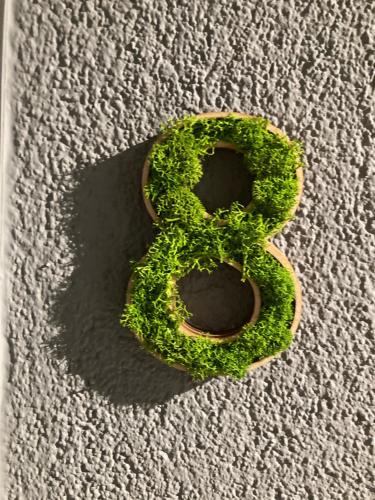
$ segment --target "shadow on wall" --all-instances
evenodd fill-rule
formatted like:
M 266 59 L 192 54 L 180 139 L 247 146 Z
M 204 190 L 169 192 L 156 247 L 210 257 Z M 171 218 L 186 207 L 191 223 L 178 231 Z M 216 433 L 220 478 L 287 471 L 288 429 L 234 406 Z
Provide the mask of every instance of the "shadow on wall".
M 142 349 L 132 333 L 119 326 L 119 319 L 124 306 L 126 286 L 131 272 L 130 262 L 139 260 L 146 252 L 153 239 L 153 230 L 151 220 L 144 207 L 140 185 L 143 162 L 152 144 L 151 140 L 138 145 L 119 155 L 80 172 L 77 177 L 76 187 L 66 200 L 64 225 L 75 255 L 74 270 L 64 288 L 57 292 L 51 312 L 52 322 L 59 327 L 59 335 L 52 340 L 52 352 L 60 359 L 66 360 L 70 373 L 81 376 L 88 388 L 101 394 L 115 404 L 139 404 L 150 405 L 164 402 L 175 395 L 189 390 L 198 385 L 186 374 L 162 364 Z

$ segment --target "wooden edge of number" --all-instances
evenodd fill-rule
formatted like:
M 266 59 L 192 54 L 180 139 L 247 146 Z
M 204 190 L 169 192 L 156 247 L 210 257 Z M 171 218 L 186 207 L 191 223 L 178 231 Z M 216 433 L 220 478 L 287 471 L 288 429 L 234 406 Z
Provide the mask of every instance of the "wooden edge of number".
M 158 221 L 158 216 L 155 211 L 152 205 L 150 199 L 146 196 L 145 189 L 148 182 L 149 175 L 150 169 L 150 151 L 147 155 L 143 168 L 142 173 L 141 183 L 142 195 L 145 206 L 149 214 L 154 221 Z M 154 143 L 160 142 L 160 135 Z
M 302 313 L 302 293 L 300 284 L 293 267 L 290 262 L 284 254 L 271 242 L 267 242 L 265 250 L 278 260 L 282 265 L 289 273 L 292 279 L 294 286 L 295 290 L 294 307 L 294 317 L 290 329 L 293 335 L 294 336 L 300 322 Z M 257 368 L 262 366 L 279 356 L 282 353 L 277 353 L 277 354 L 264 358 L 256 362 L 251 364 L 248 369 L 248 372 L 252 371 Z
M 302 293 L 300 284 L 293 267 L 290 262 L 284 254 L 272 243 L 268 242 L 265 249 L 281 263 L 283 267 L 287 269 L 287 270 L 291 276 L 294 285 L 295 291 L 295 311 L 294 318 L 292 324 L 290 328 L 293 334 L 295 334 L 301 319 L 302 311 Z

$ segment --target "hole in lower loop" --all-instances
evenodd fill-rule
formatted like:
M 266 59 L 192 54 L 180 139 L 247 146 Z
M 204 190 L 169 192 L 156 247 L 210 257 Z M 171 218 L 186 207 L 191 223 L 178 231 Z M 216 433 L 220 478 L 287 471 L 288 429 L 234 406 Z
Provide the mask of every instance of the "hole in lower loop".
M 250 321 L 253 317 L 256 299 L 252 286 L 248 280 L 241 281 L 242 275 L 238 269 L 226 263 L 220 263 L 216 269 L 211 272 L 193 270 L 177 282 L 179 294 L 191 316 L 185 323 L 185 328 L 193 334 L 207 334 L 213 337 L 224 337 L 232 335 L 241 330 L 242 326 Z

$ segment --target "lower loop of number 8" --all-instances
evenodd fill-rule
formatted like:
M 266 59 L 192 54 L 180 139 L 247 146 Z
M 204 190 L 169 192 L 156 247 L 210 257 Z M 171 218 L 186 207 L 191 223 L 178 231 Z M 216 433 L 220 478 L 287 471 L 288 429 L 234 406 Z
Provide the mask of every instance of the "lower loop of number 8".
M 136 264 L 128 284 L 126 304 L 120 323 L 132 330 L 145 348 L 161 360 L 176 368 L 189 371 L 195 379 L 225 374 L 239 379 L 248 371 L 265 363 L 289 346 L 299 323 L 301 312 L 301 289 L 292 267 L 287 258 L 267 239 L 277 233 L 293 215 L 301 197 L 303 180 L 302 167 L 303 150 L 299 142 L 289 140 L 284 134 L 265 119 L 237 113 L 207 113 L 167 123 L 152 148 L 143 168 L 142 185 L 145 204 L 159 232 L 143 259 Z M 242 273 L 242 278 L 251 285 L 254 299 L 250 319 L 239 330 L 221 335 L 214 335 L 191 326 L 188 322 L 189 314 L 178 292 L 177 281 L 193 270 L 212 272 L 221 263 L 231 264 Z M 252 175 L 251 202 L 246 207 L 234 202 L 229 209 L 219 209 L 209 214 L 193 190 L 203 176 L 202 159 L 214 152 L 215 148 L 230 148 L 242 153 L 245 165 Z

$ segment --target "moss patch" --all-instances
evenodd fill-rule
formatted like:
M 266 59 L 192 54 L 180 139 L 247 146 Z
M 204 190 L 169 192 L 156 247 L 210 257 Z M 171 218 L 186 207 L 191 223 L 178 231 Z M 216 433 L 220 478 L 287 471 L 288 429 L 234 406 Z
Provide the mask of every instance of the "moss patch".
M 298 186 L 295 170 L 301 166 L 302 150 L 301 145 L 269 132 L 266 120 L 259 118 L 239 118 L 231 116 L 219 119 L 190 117 L 166 125 L 163 130 L 163 140 L 153 146 L 150 156 L 150 179 L 145 191 L 160 218 L 156 224 L 159 231 L 144 260 L 134 267 L 131 301 L 125 308 L 120 322 L 134 331 L 147 349 L 159 355 L 169 364 L 182 364 L 196 378 L 226 374 L 237 378 L 244 376 L 249 365 L 253 362 L 288 348 L 292 338 L 290 327 L 293 316 L 294 284 L 288 271 L 272 256 L 264 250 L 266 238 L 278 230 L 289 218 L 296 201 Z M 239 337 L 227 343 L 219 344 L 207 338 L 191 337 L 179 332 L 179 325 L 189 317 L 173 283 L 194 269 L 212 271 L 218 262 L 237 261 L 243 268 L 243 279 L 250 278 L 256 282 L 261 292 L 262 306 L 257 324 L 244 326 Z M 244 155 L 245 164 L 255 179 L 252 186 L 252 203 L 248 211 L 236 202 L 227 210 L 216 209 L 211 218 L 205 218 L 205 208 L 192 190 L 203 174 L 201 160 L 206 155 L 212 154 L 218 140 L 234 143 Z M 171 304 L 174 299 L 177 306 L 172 310 Z

